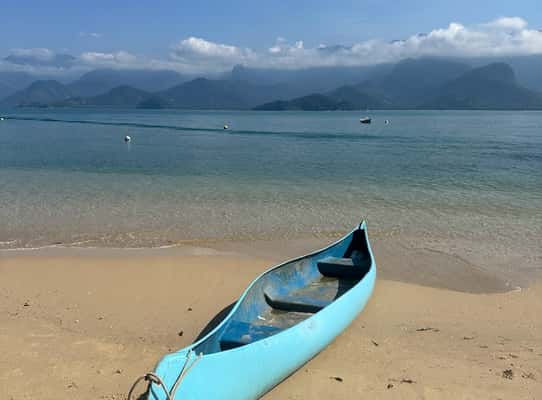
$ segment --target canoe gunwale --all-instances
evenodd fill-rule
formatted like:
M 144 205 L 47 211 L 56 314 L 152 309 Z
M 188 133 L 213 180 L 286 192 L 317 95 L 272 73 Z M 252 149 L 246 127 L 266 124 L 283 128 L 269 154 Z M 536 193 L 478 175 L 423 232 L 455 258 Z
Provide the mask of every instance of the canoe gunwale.
M 365 240 L 367 241 L 368 249 L 371 259 L 371 266 L 369 272 L 375 267 L 374 258 L 366 230 L 366 222 L 363 220 L 358 226 L 348 233 L 325 247 L 307 254 L 284 261 L 271 267 L 256 277 L 246 288 L 236 302 L 235 305 L 219 324 L 197 341 L 189 345 L 170 354 L 182 353 L 190 350 L 202 344 L 220 330 L 223 326 L 227 324 L 254 285 L 264 276 L 287 264 L 299 261 L 303 259 L 315 256 L 337 245 L 346 239 L 357 230 L 364 230 Z M 218 354 L 222 354 L 228 352 L 237 351 L 256 342 L 253 342 L 240 347 L 230 349 L 218 352 L 203 354 L 205 358 Z M 302 322 L 308 321 L 319 314 L 320 310 Z M 363 278 L 353 286 L 352 289 L 363 282 Z M 286 329 L 272 336 L 277 336 L 287 330 Z M 330 306 L 340 299 L 339 297 L 332 302 Z M 267 340 L 268 338 L 261 340 Z

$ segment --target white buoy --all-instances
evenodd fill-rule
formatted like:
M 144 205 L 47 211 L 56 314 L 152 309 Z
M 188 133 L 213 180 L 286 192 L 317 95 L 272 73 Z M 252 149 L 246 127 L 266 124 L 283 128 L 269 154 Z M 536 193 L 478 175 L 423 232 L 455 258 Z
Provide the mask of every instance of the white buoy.
M 389 124 L 390 121 L 386 119 L 385 122 L 385 124 Z
M 0 117 L 0 121 L 4 121 L 6 119 L 4 117 Z
M 228 128 L 229 130 L 229 125 L 225 124 L 223 127 L 223 129 L 227 130 Z
M 125 142 L 129 142 L 131 141 L 131 137 L 127 135 L 126 135 L 124 139 Z

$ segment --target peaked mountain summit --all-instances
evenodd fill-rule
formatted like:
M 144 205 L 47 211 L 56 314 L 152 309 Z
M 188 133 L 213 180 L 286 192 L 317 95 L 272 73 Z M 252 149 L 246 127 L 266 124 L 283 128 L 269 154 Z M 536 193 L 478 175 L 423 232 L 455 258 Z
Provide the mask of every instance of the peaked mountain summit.
M 518 85 L 513 69 L 506 63 L 492 63 L 485 66 L 473 69 L 444 85 L 439 91 L 438 95 L 423 104 L 420 108 L 453 109 L 542 109 L 542 95 Z
M 21 90 L 4 99 L 0 104 L 4 106 L 40 106 L 49 105 L 69 98 L 73 96 L 73 92 L 65 85 L 55 80 L 38 80 L 29 85 L 26 89 Z

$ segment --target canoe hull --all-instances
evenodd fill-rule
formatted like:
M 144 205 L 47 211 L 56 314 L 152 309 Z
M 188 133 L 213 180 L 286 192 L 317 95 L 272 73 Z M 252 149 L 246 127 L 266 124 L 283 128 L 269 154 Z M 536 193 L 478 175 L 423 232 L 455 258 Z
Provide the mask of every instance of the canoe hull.
M 259 398 L 294 372 L 316 355 L 345 330 L 364 308 L 372 293 L 376 279 L 376 267 L 366 235 L 365 225 L 363 224 L 358 229 L 363 229 L 371 258 L 371 268 L 358 283 L 327 306 L 310 317 L 279 333 L 237 348 L 203 355 L 183 379 L 176 392 L 175 399 L 206 400 L 218 399 L 227 400 L 244 400 Z M 168 388 L 172 387 L 179 375 L 188 353 L 207 338 L 204 338 L 198 342 L 175 353 L 165 356 L 156 368 L 156 374 L 161 377 Z M 336 250 L 338 246 L 345 247 L 352 233 L 329 247 L 306 257 L 323 256 Z M 167 399 L 162 389 L 153 385 L 147 398 L 154 400 Z M 228 317 L 214 330 L 216 331 L 227 321 Z M 243 301 L 248 289 L 237 304 Z M 285 263 L 271 269 L 271 271 L 281 267 Z M 236 311 L 234 306 L 230 316 Z M 259 276 L 251 286 L 258 282 Z M 193 361 L 189 359 L 188 366 Z

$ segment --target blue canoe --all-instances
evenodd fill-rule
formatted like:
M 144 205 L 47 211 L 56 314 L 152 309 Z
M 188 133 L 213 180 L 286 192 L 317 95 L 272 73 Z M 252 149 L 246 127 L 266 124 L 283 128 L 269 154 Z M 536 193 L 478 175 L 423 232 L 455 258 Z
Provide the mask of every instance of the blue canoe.
M 147 375 L 150 385 L 147 395 L 148 400 L 170 399 L 203 400 L 223 399 L 228 400 L 258 399 L 322 350 L 348 326 L 364 308 L 373 290 L 376 277 L 376 267 L 366 232 L 366 226 L 363 222 L 349 234 L 327 248 L 276 266 L 261 275 L 249 286 L 223 321 L 204 337 L 186 348 L 165 356 L 158 364 L 154 373 Z

